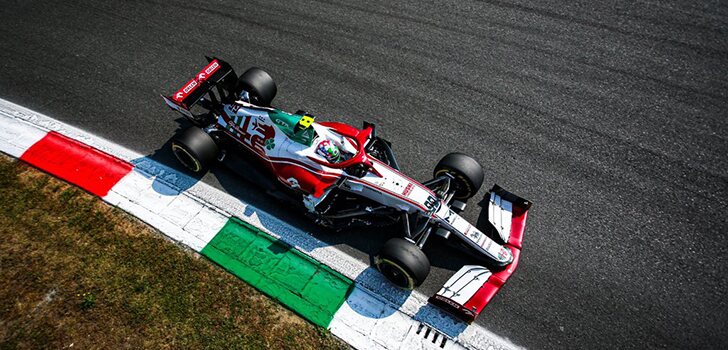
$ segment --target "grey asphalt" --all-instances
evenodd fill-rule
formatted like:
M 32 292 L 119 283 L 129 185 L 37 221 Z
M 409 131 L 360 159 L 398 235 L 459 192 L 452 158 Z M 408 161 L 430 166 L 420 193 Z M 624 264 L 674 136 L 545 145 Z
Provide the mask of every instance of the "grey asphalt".
M 728 344 L 726 209 L 728 178 L 728 4 L 720 1 L 412 1 L 209 1 L 2 1 L 0 15 L 0 96 L 174 165 L 166 140 L 183 124 L 163 104 L 158 94 L 174 92 L 204 64 L 204 54 L 218 55 L 242 70 L 255 64 L 271 72 L 280 86 L 276 106 L 288 110 L 304 109 L 324 120 L 337 120 L 359 126 L 364 119 L 378 124 L 382 136 L 391 140 L 406 173 L 425 181 L 439 158 L 453 149 L 470 154 L 485 166 L 487 183 L 496 183 L 535 202 L 528 224 L 522 263 L 510 281 L 477 322 L 518 345 L 535 348 L 721 348 Z M 307 229 L 315 230 L 300 214 L 291 212 L 227 170 L 217 169 L 202 179 Z M 383 232 L 339 234 L 321 232 L 316 235 L 366 261 L 387 236 Z M 420 291 L 432 294 L 465 258 L 445 256 L 431 249 L 434 271 Z M 465 216 L 474 222 L 479 216 L 473 205 Z

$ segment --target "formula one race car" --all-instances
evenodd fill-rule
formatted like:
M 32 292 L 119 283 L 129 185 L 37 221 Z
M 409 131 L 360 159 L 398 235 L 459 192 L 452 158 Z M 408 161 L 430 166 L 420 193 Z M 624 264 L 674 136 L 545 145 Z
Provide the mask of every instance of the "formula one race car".
M 233 154 L 243 154 L 254 161 L 287 193 L 320 225 L 339 230 L 356 226 L 375 227 L 397 224 L 401 226 L 402 237 L 388 240 L 374 259 L 377 269 L 394 284 L 405 289 L 413 289 L 424 281 L 430 270 L 429 260 L 421 249 L 432 235 L 458 240 L 462 246 L 486 263 L 490 269 L 480 266 L 466 266 L 430 301 L 471 322 L 514 270 L 519 256 L 524 227 L 530 203 L 496 186 L 490 190 L 488 204 L 490 227 L 481 231 L 459 215 L 468 200 L 478 192 L 484 177 L 482 168 L 475 160 L 461 153 L 449 153 L 435 166 L 433 178 L 421 183 L 402 174 L 389 142 L 377 136 L 375 126 L 365 122 L 361 129 L 337 122 L 316 122 L 314 116 L 305 112 L 288 113 L 270 106 L 277 90 L 271 75 L 258 68 L 251 68 L 238 77 L 228 63 L 208 56 L 209 64 L 172 96 L 162 96 L 167 105 L 185 116 L 193 125 L 172 138 L 172 150 L 181 163 L 193 172 L 204 172 L 212 165 Z

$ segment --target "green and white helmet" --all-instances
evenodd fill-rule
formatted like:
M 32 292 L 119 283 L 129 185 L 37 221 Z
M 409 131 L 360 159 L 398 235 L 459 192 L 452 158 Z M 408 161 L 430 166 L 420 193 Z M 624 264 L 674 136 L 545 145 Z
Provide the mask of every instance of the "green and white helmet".
M 330 163 L 336 163 L 340 158 L 340 152 L 338 147 L 334 143 L 329 140 L 324 140 L 319 142 L 316 148 L 316 152 L 323 157 Z

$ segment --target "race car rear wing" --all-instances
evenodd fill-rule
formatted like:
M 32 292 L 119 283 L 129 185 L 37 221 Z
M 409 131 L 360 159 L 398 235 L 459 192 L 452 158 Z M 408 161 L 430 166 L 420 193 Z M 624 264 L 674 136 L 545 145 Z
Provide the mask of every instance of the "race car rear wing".
M 217 58 L 206 57 L 209 63 L 175 93 L 170 96 L 162 96 L 169 107 L 191 118 L 192 114 L 190 111 L 193 105 L 197 104 L 207 94 L 210 101 L 214 104 L 218 103 L 218 98 L 211 90 L 216 87 L 219 95 L 219 99 L 229 98 L 237 83 L 237 77 L 232 67 L 226 62 Z
M 492 271 L 483 266 L 469 265 L 464 266 L 450 278 L 438 292 L 428 300 L 432 304 L 438 306 L 469 323 L 473 322 L 515 271 L 519 261 L 522 247 L 522 241 L 529 210 L 532 203 L 505 190 L 495 184 L 488 196 L 488 216 L 492 231 L 499 235 L 513 254 L 513 262 L 502 269 Z

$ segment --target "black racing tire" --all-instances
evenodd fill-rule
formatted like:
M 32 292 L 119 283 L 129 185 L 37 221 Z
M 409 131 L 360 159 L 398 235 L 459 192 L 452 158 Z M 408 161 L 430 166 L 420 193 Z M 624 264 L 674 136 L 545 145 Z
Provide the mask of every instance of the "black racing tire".
M 238 91 L 247 91 L 250 95 L 250 103 L 261 106 L 270 106 L 277 92 L 277 87 L 272 77 L 268 73 L 261 69 L 256 67 L 253 67 L 241 74 L 238 80 Z
M 422 284 L 429 274 L 430 270 L 430 263 L 427 257 L 421 249 L 414 244 L 401 238 L 392 238 L 386 242 L 375 259 L 375 264 L 378 270 L 391 282 L 397 286 L 407 290 L 411 290 Z
M 484 172 L 480 164 L 474 159 L 462 153 L 450 153 L 442 158 L 435 167 L 434 172 L 434 177 L 438 177 L 444 173 L 449 173 L 455 178 L 453 182 L 456 187 L 454 198 L 460 200 L 466 200 L 474 196 L 479 190 L 482 185 L 484 178 Z
M 209 168 L 217 159 L 219 152 L 219 148 L 211 136 L 198 127 L 191 127 L 181 132 L 173 137 L 172 142 L 172 151 L 180 162 L 187 168 L 195 173 L 206 172 Z

